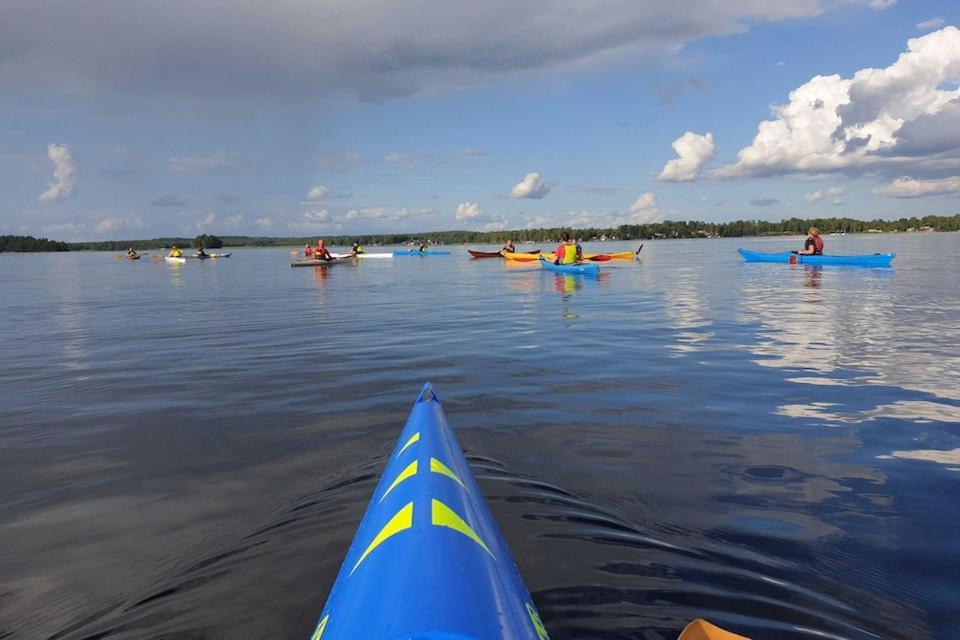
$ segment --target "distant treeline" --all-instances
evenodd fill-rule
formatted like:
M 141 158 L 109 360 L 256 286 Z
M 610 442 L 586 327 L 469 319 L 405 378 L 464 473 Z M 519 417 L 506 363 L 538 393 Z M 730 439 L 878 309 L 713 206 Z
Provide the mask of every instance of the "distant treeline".
M 67 242 L 55 241 L 44 238 L 37 238 L 30 236 L 22 236 L 4 235 L 0 237 L 0 252 L 37 252 L 60 251 L 69 251 L 70 247 Z
M 498 244 L 510 239 L 516 242 L 531 241 L 541 243 L 556 241 L 565 231 L 583 240 L 599 239 L 634 240 L 662 238 L 734 237 L 805 234 L 811 226 L 817 226 L 823 234 L 842 233 L 928 231 L 960 231 L 960 214 L 952 216 L 932 216 L 866 221 L 849 218 L 787 219 L 776 222 L 745 220 L 721 223 L 711 223 L 699 221 L 668 221 L 649 224 L 625 225 L 609 228 L 589 228 L 573 229 L 564 227 L 493 231 L 445 231 L 414 233 L 351 235 L 315 235 L 302 237 L 203 236 L 195 238 L 173 237 L 133 240 L 65 243 L 27 237 L 4 236 L 0 251 L 124 250 L 130 246 L 140 249 L 158 249 L 175 245 L 183 247 L 194 246 L 202 239 L 206 247 L 231 246 L 301 246 L 323 237 L 330 245 L 347 246 L 356 241 L 369 245 L 399 245 L 423 241 L 432 244 Z

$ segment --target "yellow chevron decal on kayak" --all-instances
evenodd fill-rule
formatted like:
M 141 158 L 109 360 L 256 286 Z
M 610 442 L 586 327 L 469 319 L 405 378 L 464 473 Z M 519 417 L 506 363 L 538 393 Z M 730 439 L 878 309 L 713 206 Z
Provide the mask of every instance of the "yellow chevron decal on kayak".
M 314 633 L 310 640 L 320 640 L 323 634 L 329 618 L 329 614 L 328 614 L 322 618 L 317 627 Z
M 495 558 L 494 554 L 467 523 L 449 507 L 436 499 L 432 499 L 432 524 L 439 527 L 448 527 L 468 537 L 482 547 L 491 557 Z
M 369 554 L 390 537 L 412 527 L 413 505 L 411 501 L 397 512 L 375 537 L 356 563 L 350 573 L 352 575 Z
M 409 447 L 420 440 L 420 433 L 418 432 L 411 436 L 410 438 L 403 446 L 397 454 L 397 458 Z
M 418 469 L 418 462 L 415 460 L 401 471 L 384 493 L 379 502 L 382 502 L 392 490 L 404 480 L 416 474 Z
M 430 471 L 451 478 L 465 490 L 466 490 L 466 486 L 454 472 L 441 462 L 435 458 L 431 457 L 430 460 Z

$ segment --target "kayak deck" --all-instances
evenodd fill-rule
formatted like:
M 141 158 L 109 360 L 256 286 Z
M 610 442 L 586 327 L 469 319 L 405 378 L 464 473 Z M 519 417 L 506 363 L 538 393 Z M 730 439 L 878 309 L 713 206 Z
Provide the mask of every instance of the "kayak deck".
M 432 386 L 427 382 L 416 401 L 367 508 L 316 626 L 313 638 L 400 638 L 477 640 L 495 638 L 545 640 L 549 637 L 506 545 L 490 513 Z

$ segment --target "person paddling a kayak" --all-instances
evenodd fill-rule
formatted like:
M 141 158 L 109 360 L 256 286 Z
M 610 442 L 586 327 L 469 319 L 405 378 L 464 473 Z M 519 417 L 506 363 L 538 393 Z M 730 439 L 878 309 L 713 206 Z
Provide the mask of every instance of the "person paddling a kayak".
M 173 246 L 172 246 L 170 251 L 168 255 L 168 257 L 182 257 L 183 251 L 175 245 Z
M 306 259 L 307 258 L 312 258 L 314 254 L 314 250 L 312 246 L 308 244 L 304 247 L 303 253 Z
M 139 254 L 131 247 L 128 247 L 127 252 L 127 257 L 133 259 L 139 258 Z
M 504 244 L 501 250 L 501 253 L 515 253 L 516 251 L 514 243 L 508 239 Z
M 328 249 L 326 248 L 324 239 L 319 239 L 318 244 L 314 252 L 315 259 L 324 260 L 328 260 L 328 261 L 333 259 Z
M 564 233 L 561 237 L 561 242 L 554 251 L 555 256 L 554 265 L 566 265 L 573 264 L 582 260 L 582 254 L 577 244 L 571 238 L 570 234 Z
M 200 244 L 197 249 L 197 251 L 196 255 L 199 257 L 208 257 L 208 254 L 206 253 L 204 248 L 202 244 Z
M 808 232 L 808 236 L 805 241 L 803 250 L 801 251 L 793 252 L 801 255 L 823 255 L 824 242 L 821 236 L 820 230 L 816 227 L 811 227 Z
M 352 252 L 354 255 L 358 255 L 364 253 L 364 249 L 360 243 L 358 242 L 354 242 L 352 248 Z

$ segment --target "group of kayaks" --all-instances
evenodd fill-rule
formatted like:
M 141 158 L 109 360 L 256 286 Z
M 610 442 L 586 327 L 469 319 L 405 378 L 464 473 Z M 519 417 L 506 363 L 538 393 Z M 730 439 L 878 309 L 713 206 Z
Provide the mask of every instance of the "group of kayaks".
M 467 640 L 549 640 L 549 634 L 505 542 L 496 525 L 449 424 L 436 391 L 428 382 L 421 390 L 373 494 L 310 640 L 376 639 Z M 703 620 L 692 621 L 677 640 L 748 640 Z
M 598 276 L 600 269 L 597 263 L 615 260 L 632 260 L 638 257 L 643 245 L 634 252 L 629 251 L 610 253 L 589 253 L 583 254 L 583 261 L 567 264 L 555 264 L 555 253 L 543 253 L 539 250 L 528 252 L 511 252 L 507 251 L 487 252 L 467 249 L 472 258 L 478 259 L 499 257 L 516 262 L 539 262 L 543 268 L 553 272 L 571 275 Z
M 389 252 L 335 253 L 331 253 L 331 258 L 327 259 L 307 258 L 295 260 L 289 265 L 292 267 L 312 267 L 323 266 L 363 259 L 390 259 L 395 257 L 412 256 L 434 256 L 449 255 L 450 251 L 434 250 L 420 250 L 413 249 L 409 250 L 400 250 Z

